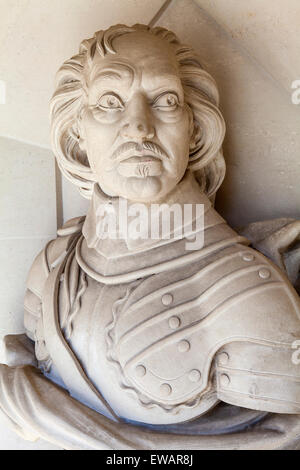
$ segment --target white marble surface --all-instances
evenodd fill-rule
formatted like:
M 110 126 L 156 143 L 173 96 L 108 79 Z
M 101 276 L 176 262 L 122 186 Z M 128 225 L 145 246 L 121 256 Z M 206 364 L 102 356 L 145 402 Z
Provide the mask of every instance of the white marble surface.
M 299 50 L 300 46 L 299 23 L 300 5 L 298 0 L 249 0 L 243 3 L 232 0 L 173 0 L 165 12 L 158 20 L 158 24 L 174 30 L 180 38 L 196 48 L 208 69 L 216 78 L 220 89 L 222 110 L 228 126 L 224 149 L 228 170 L 225 182 L 217 197 L 217 208 L 235 226 L 266 218 L 300 216 L 300 144 L 299 117 L 300 107 L 291 103 L 291 82 L 300 78 Z M 162 0 L 0 0 L 1 19 L 0 40 L 1 81 L 6 87 L 6 105 L 0 95 L 0 134 L 13 139 L 0 139 L 0 164 L 0 235 L 2 242 L 0 253 L 1 270 L 0 277 L 0 335 L 23 332 L 23 296 L 27 272 L 35 255 L 55 233 L 57 224 L 55 176 L 52 154 L 49 148 L 48 102 L 53 91 L 54 74 L 63 61 L 75 53 L 81 40 L 92 35 L 97 30 L 118 22 L 126 23 L 149 22 L 163 4 Z M 67 181 L 62 181 L 62 204 L 59 210 L 64 220 L 84 213 L 88 204 Z M 49 443 L 28 443 L 10 432 L 0 416 L 0 449 L 53 449 Z
M 1 240 L 0 259 L 1 266 L 0 275 L 0 340 L 6 334 L 23 332 L 23 301 L 26 277 L 35 256 L 50 238 L 55 237 L 57 225 L 61 222 L 63 208 L 59 202 L 58 218 L 56 212 L 56 191 L 54 162 L 52 153 L 49 148 L 49 101 L 53 91 L 55 73 L 64 60 L 77 53 L 80 41 L 90 36 L 97 30 L 118 22 L 130 23 L 149 22 L 154 16 L 163 4 L 163 0 L 66 0 L 62 1 L 34 0 L 0 0 L 1 20 L 0 38 L 1 90 L 5 89 L 6 97 L 0 96 L 0 153 L 0 221 L 0 236 Z M 55 449 L 53 445 L 40 441 L 33 443 L 25 441 L 8 428 L 6 423 L 0 415 L 0 449 Z M 85 212 L 86 202 L 66 182 L 63 186 L 63 194 L 68 202 L 65 208 L 66 219 Z
M 41 439 L 34 441 L 30 441 L 26 440 L 20 436 L 11 428 L 9 423 L 7 419 L 4 415 L 0 414 L 0 450 L 62 450 L 62 449 L 52 444 Z

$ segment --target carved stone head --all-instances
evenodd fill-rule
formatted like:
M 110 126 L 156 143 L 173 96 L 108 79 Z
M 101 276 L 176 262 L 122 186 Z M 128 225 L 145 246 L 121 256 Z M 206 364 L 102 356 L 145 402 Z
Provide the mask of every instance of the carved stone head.
M 225 166 L 220 152 L 225 130 L 224 121 L 218 109 L 218 92 L 213 78 L 203 70 L 195 53 L 191 48 L 181 44 L 174 34 L 166 29 L 137 25 L 131 27 L 116 25 L 107 30 L 96 32 L 93 38 L 83 41 L 78 55 L 65 62 L 58 72 L 56 88 L 51 104 L 52 132 L 52 144 L 60 168 L 67 178 L 78 186 L 83 195 L 90 197 L 93 185 L 96 181 L 106 193 L 112 196 L 122 196 L 134 201 L 149 202 L 162 200 L 181 180 L 187 168 L 197 172 L 197 177 L 208 194 L 212 195 L 220 185 L 224 176 Z

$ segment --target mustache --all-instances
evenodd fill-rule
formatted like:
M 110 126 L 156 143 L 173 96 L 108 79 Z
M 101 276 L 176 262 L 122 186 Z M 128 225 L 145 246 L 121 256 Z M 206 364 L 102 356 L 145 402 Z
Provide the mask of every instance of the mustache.
M 164 159 L 164 158 L 169 159 L 169 157 L 163 149 L 157 144 L 149 141 L 146 141 L 141 143 L 131 142 L 127 142 L 119 146 L 113 153 L 111 157 L 112 161 L 117 161 L 126 157 L 128 153 L 130 157 L 130 153 L 134 152 L 141 153 L 144 151 L 150 152 L 154 156 Z

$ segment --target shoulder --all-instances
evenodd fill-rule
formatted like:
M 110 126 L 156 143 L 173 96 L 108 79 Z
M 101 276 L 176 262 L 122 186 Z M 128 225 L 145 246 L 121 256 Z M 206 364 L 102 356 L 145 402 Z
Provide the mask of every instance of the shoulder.
M 284 273 L 272 262 L 259 252 L 250 248 L 243 250 L 240 261 L 245 267 L 237 271 L 239 275 L 235 280 L 236 286 L 228 286 L 227 295 L 229 308 L 227 312 L 226 322 L 222 326 L 222 348 L 218 350 L 216 358 L 216 367 L 218 398 L 228 403 L 248 408 L 280 413 L 300 413 L 300 397 L 299 392 L 300 372 L 299 365 L 293 362 L 293 356 L 295 340 L 300 337 L 300 298 Z
M 26 285 L 37 297 L 41 298 L 45 282 L 50 272 L 57 264 L 66 252 L 72 239 L 79 233 L 81 233 L 82 226 L 84 221 L 84 217 L 78 217 L 72 219 L 65 223 L 63 227 L 57 231 L 58 237 L 55 239 L 50 241 L 37 256 L 34 261 L 29 272 Z
M 27 279 L 26 286 L 26 290 L 24 302 L 24 323 L 27 335 L 34 340 L 34 333 L 36 330 L 37 322 L 41 315 L 41 301 L 44 288 L 48 276 L 51 271 L 64 257 L 73 239 L 81 233 L 82 226 L 85 219 L 84 217 L 76 217 L 66 222 L 57 232 L 58 237 L 47 244 L 36 257 L 30 269 Z
M 251 297 L 251 305 L 252 309 L 261 305 L 266 320 L 269 318 L 270 310 L 275 309 L 278 313 L 278 318 L 284 318 L 287 323 L 292 322 L 292 325 L 300 327 L 300 301 L 299 296 L 289 280 L 285 272 L 281 269 L 272 261 L 262 253 L 252 248 L 247 247 L 246 250 L 242 249 L 240 260 L 240 275 L 237 280 L 239 285 L 240 299 L 242 303 Z
M 218 253 L 220 257 L 217 264 L 212 263 L 210 272 L 212 299 L 210 305 L 219 312 L 218 319 L 219 323 L 223 318 L 225 323 L 233 322 L 233 328 L 239 336 L 248 336 L 259 337 L 263 340 L 276 342 L 285 337 L 285 341 L 292 339 L 294 333 L 300 337 L 300 298 L 284 272 L 265 256 L 256 250 L 242 245 L 236 244 L 225 254 Z M 228 335 L 231 336 L 231 330 Z

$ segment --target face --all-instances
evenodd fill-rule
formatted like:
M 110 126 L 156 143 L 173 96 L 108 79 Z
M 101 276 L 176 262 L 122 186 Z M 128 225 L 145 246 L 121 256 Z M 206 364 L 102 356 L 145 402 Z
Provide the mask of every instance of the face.
M 147 203 L 160 200 L 174 188 L 183 176 L 187 167 L 189 155 L 189 145 L 192 132 L 192 113 L 184 101 L 184 94 L 179 76 L 178 65 L 172 48 L 166 42 L 147 33 L 130 33 L 115 39 L 113 44 L 116 54 L 108 54 L 105 58 L 95 55 L 92 67 L 87 77 L 88 91 L 87 103 L 83 112 L 79 127 L 81 136 L 79 144 L 87 153 L 91 168 L 97 176 L 98 183 L 104 192 L 113 196 L 122 196 L 130 200 Z

